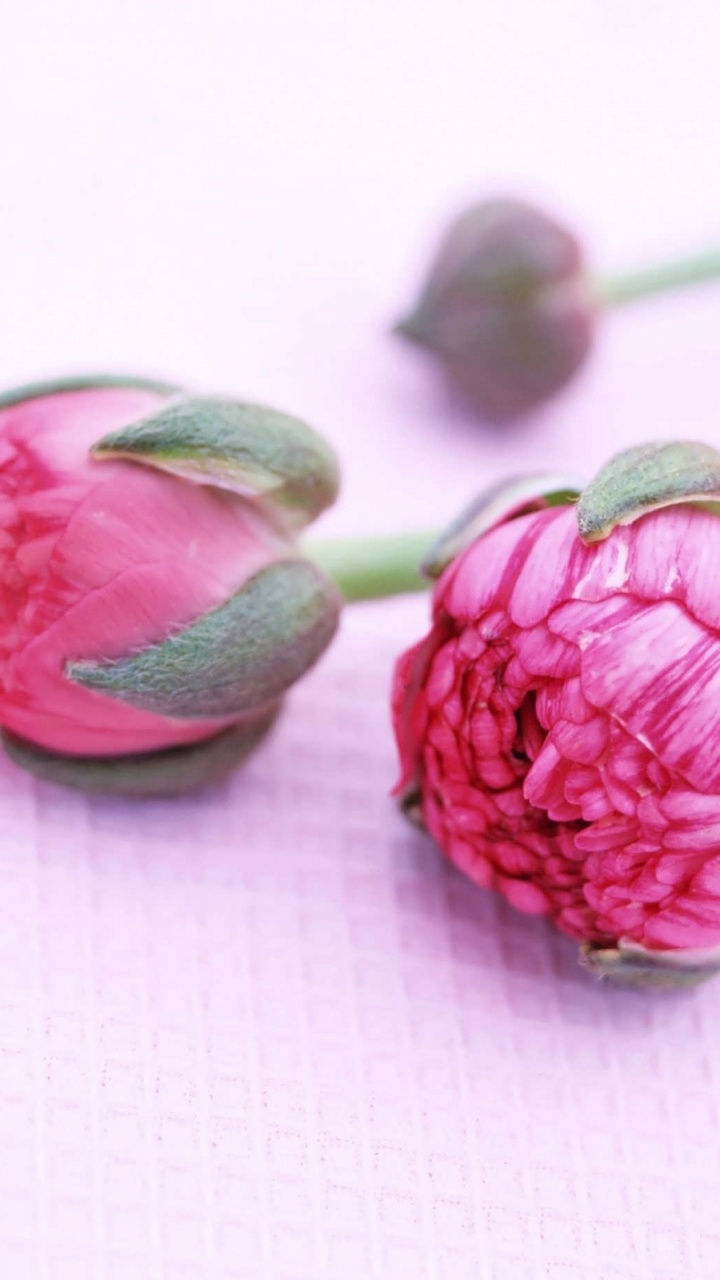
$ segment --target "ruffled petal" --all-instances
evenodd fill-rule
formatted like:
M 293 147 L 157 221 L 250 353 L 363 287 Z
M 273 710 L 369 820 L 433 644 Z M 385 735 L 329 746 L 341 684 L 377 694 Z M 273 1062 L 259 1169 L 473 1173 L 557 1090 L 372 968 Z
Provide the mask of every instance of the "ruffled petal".
M 720 790 L 720 644 L 672 600 L 644 607 L 632 617 L 612 623 L 604 633 L 587 638 L 583 647 L 582 678 L 584 693 L 593 704 L 607 710 L 637 739 L 647 744 L 665 766 L 675 769 L 700 791 Z
M 518 575 L 522 570 L 535 539 L 544 526 L 557 522 L 558 514 L 557 510 L 546 510 L 515 519 L 495 528 L 474 543 L 450 565 L 438 582 L 435 595 L 436 610 L 445 610 L 460 624 L 473 624 L 492 606 L 505 608 L 514 592 Z
M 515 564 L 510 562 L 511 573 L 507 573 L 508 585 L 512 585 L 509 611 L 513 622 L 523 628 L 533 627 L 544 620 L 552 609 L 571 595 L 573 582 L 581 575 L 583 566 L 589 553 L 578 538 L 574 512 L 571 508 L 562 508 L 525 518 L 535 522 L 528 530 L 525 540 L 517 548 Z
M 715 630 L 720 630 L 720 593 L 718 589 L 718 564 L 720 560 L 720 522 L 717 515 L 688 504 L 647 515 L 633 526 L 633 535 L 630 545 L 630 586 L 634 595 L 649 602 L 672 598 L 682 601 L 698 622 Z

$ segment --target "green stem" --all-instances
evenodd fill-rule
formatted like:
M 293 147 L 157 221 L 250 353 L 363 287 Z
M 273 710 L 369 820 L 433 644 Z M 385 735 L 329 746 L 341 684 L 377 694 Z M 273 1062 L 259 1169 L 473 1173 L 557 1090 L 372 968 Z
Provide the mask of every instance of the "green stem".
M 429 590 L 430 583 L 421 573 L 419 567 L 422 558 L 432 545 L 437 535 L 431 532 L 313 541 L 303 544 L 303 552 L 323 569 L 339 588 L 347 602 L 370 600 L 402 594 Z
M 604 306 L 618 306 L 658 294 L 712 281 L 720 276 L 720 250 L 714 250 L 696 256 L 596 281 L 593 286 L 596 299 Z

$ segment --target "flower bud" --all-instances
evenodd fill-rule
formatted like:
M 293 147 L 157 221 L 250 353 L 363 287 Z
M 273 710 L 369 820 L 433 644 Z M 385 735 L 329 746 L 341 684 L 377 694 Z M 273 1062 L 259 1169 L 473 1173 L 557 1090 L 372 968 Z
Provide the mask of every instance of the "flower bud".
M 486 420 L 501 422 L 521 416 L 555 395 L 573 376 L 588 355 L 593 337 L 595 315 L 586 281 L 580 247 L 573 234 L 543 212 L 520 201 L 498 199 L 473 205 L 452 224 L 441 245 L 415 308 L 396 328 L 400 334 L 436 354 L 448 381 Z
M 44 777 L 88 789 L 173 792 L 218 778 L 252 750 L 276 717 L 284 694 L 318 659 L 336 631 L 340 597 L 332 582 L 298 552 L 293 535 L 335 499 L 338 471 L 329 445 L 301 422 L 266 408 L 219 399 L 187 397 L 165 385 L 118 379 L 90 379 L 43 385 L 0 397 L 0 725 L 7 751 L 16 762 Z
M 400 791 L 411 819 L 422 822 L 454 864 L 483 887 L 496 890 L 520 911 L 545 916 L 580 944 L 583 965 L 599 977 L 633 986 L 684 987 L 720 969 L 720 595 L 717 568 L 720 558 L 720 454 L 705 444 L 670 442 L 632 448 L 609 463 L 579 496 L 558 476 L 492 490 L 432 553 L 436 582 L 431 630 L 396 664 L 393 722 L 402 764 Z

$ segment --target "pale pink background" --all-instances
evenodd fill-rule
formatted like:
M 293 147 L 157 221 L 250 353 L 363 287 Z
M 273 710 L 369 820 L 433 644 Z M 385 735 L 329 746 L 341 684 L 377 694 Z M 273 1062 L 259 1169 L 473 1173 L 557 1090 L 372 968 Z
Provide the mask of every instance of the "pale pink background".
M 423 627 L 426 602 L 418 600 L 349 611 L 333 653 L 296 693 L 272 741 L 228 787 L 178 804 L 87 801 L 0 767 L 0 1266 L 3 1280 L 661 1280 L 712 1280 L 720 1269 L 720 982 L 687 997 L 637 997 L 594 987 L 577 972 L 572 946 L 464 883 L 396 814 L 386 794 L 395 774 L 385 701 L 392 656 Z M 439 523 L 494 473 L 546 463 L 587 471 L 619 444 L 683 431 L 720 441 L 720 289 L 609 318 L 592 367 L 564 401 L 519 430 L 485 435 L 445 399 L 429 366 L 386 336 L 389 323 L 413 290 L 442 220 L 476 192 L 531 191 L 582 226 L 598 264 L 614 269 L 720 239 L 718 8 L 708 0 L 502 0 L 304 0 L 26 0 L 3 25 L 0 216 L 0 383 L 83 369 L 137 370 L 261 399 L 306 416 L 339 446 L 347 472 L 343 502 L 323 523 L 327 534 Z

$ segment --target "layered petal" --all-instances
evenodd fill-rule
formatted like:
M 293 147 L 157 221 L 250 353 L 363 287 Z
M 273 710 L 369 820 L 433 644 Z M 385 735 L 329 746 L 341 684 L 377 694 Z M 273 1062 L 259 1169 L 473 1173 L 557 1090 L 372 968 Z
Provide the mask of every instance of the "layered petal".
M 720 943 L 720 652 L 717 565 L 720 561 L 720 519 L 708 510 L 676 507 L 652 513 L 589 547 L 578 540 L 573 510 L 548 510 L 513 519 L 479 538 L 446 570 L 435 592 L 435 628 L 414 652 L 413 679 L 397 690 L 396 725 L 403 725 L 403 754 L 420 794 L 426 826 L 457 865 L 484 886 L 496 889 L 521 910 L 550 915 L 560 929 L 592 945 L 611 946 L 627 940 L 652 950 L 709 948 Z
M 155 751 L 197 741 L 219 732 L 233 717 L 181 719 L 142 710 L 84 687 L 68 678 L 68 664 L 126 658 L 164 641 L 228 601 L 265 566 L 295 554 L 291 544 L 250 501 L 207 484 L 191 484 L 177 476 L 118 460 L 92 461 L 89 451 L 98 440 L 154 411 L 168 399 L 161 391 L 138 386 L 98 386 L 34 395 L 0 408 L 0 726 L 44 749 L 86 757 Z
M 613 715 L 635 738 L 647 744 L 663 764 L 674 769 L 700 791 L 720 790 L 720 643 L 715 635 L 702 628 L 674 601 L 665 602 L 637 608 L 633 615 L 615 619 L 603 633 L 586 637 L 583 644 L 582 683 L 589 701 Z
M 132 567 L 78 601 L 24 647 L 17 649 L 8 662 L 0 707 L 0 722 L 4 727 L 46 749 L 81 755 L 116 755 L 124 752 L 151 751 L 167 746 L 197 741 L 223 728 L 232 719 L 179 721 L 139 710 L 86 689 L 68 679 L 64 671 L 70 658 L 111 658 L 165 639 L 169 616 L 179 623 L 192 620 L 207 610 L 207 587 L 193 568 L 179 559 L 165 562 Z

